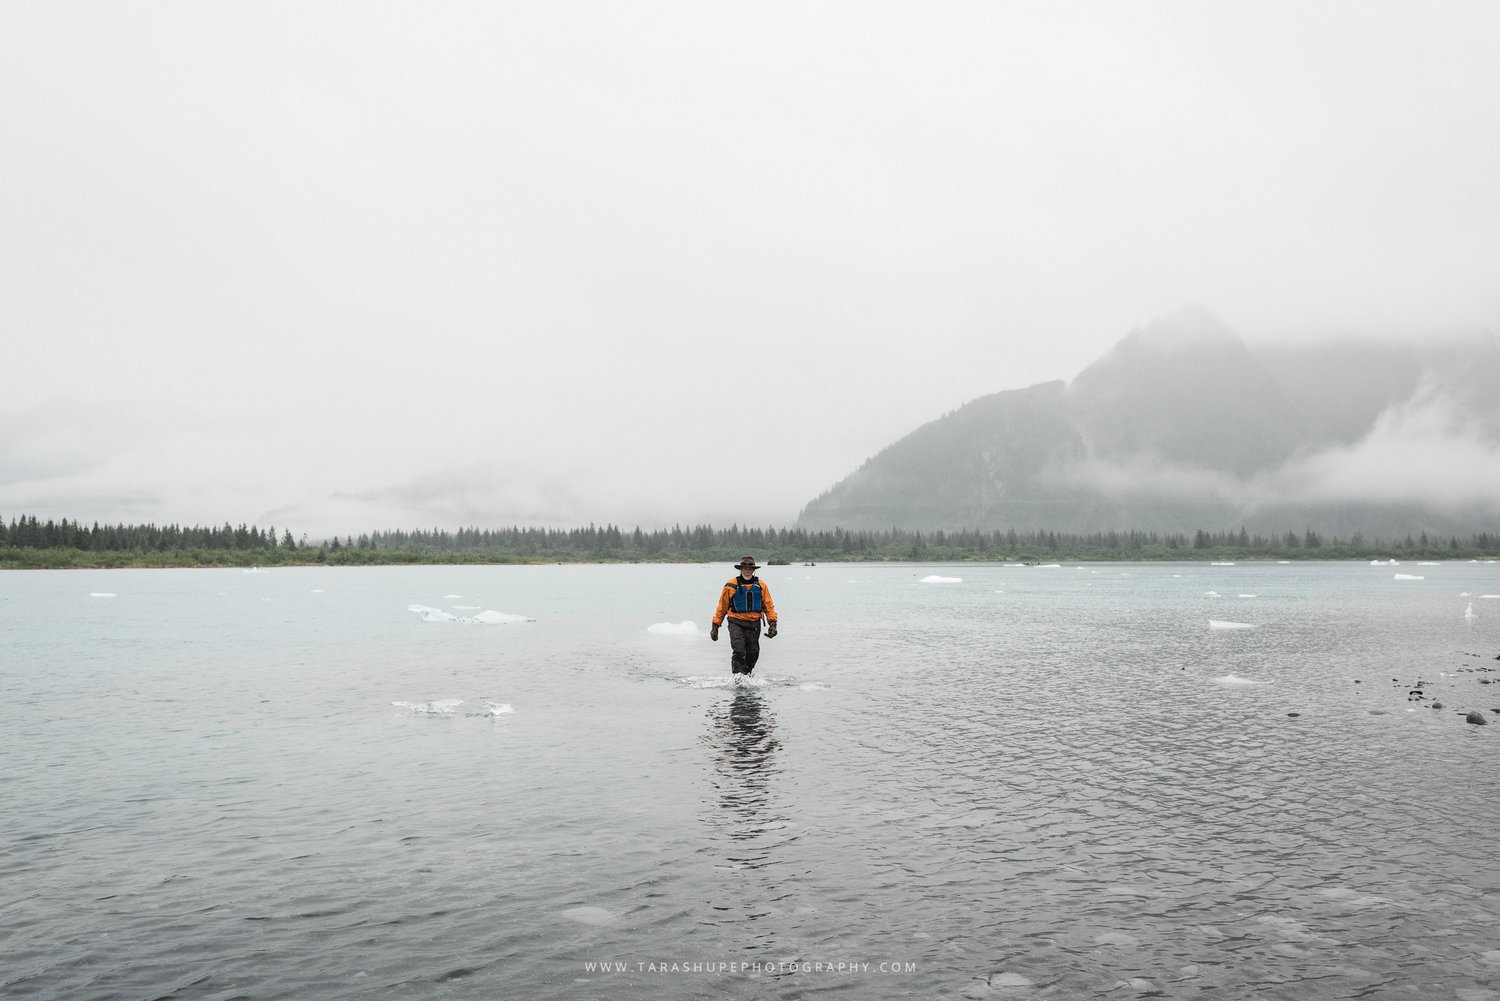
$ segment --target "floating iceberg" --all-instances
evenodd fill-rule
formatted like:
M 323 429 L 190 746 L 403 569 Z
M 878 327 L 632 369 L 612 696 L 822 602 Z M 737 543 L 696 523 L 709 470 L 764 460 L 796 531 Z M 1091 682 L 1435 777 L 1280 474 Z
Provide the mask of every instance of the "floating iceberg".
M 501 612 L 493 610 L 486 610 L 473 617 L 472 621 L 485 624 L 498 624 L 518 622 L 528 622 L 536 620 L 524 616 Z
M 1425 580 L 1425 576 L 1400 573 L 1393 574 L 1393 579 L 1398 580 L 1418 581 Z
M 523 616 L 491 610 L 487 610 L 471 617 L 457 616 L 442 610 L 419 604 L 411 604 L 407 610 L 416 613 L 425 622 L 452 622 L 472 624 L 498 624 L 518 622 L 530 622 L 536 620 Z
M 392 706 L 406 708 L 416 713 L 434 715 L 452 715 L 457 707 L 463 703 L 463 699 L 442 699 L 424 703 L 415 703 L 407 701 L 393 701 Z
M 1223 620 L 1211 620 L 1209 622 L 1209 628 L 1216 630 L 1240 630 L 1257 628 L 1254 624 Z
M 920 583 L 961 583 L 963 578 L 934 575 L 930 575 L 921 579 Z
M 657 635 L 696 636 L 699 632 L 698 628 L 693 621 L 684 621 L 680 623 L 665 622 L 653 624 L 647 627 L 647 631 Z

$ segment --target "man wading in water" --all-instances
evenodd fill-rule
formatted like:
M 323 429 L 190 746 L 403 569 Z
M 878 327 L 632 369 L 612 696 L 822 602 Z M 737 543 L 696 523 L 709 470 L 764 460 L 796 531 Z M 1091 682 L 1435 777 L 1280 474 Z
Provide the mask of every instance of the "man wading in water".
M 766 636 L 771 639 L 777 635 L 777 615 L 768 587 L 753 574 L 760 567 L 747 555 L 736 565 L 740 575 L 726 582 L 721 591 L 710 629 L 710 640 L 718 641 L 720 626 L 727 616 L 732 650 L 732 675 L 751 675 L 759 656 L 760 625 L 763 617 L 768 624 Z

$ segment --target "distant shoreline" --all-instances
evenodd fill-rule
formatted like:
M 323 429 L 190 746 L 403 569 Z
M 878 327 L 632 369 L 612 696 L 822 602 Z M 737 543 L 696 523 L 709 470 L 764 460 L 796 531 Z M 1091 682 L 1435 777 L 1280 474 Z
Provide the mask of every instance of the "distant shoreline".
M 33 550 L 0 549 L 0 570 L 141 569 L 217 569 L 268 570 L 315 567 L 440 566 L 657 565 L 732 564 L 735 555 L 689 555 L 654 558 L 529 558 L 512 555 L 469 552 L 425 553 L 308 550 L 252 553 L 207 552 L 170 554 L 47 549 Z M 1205 565 L 1274 564 L 1324 562 L 1394 565 L 1426 563 L 1500 563 L 1500 553 L 1471 554 L 1382 552 L 1357 555 L 1309 551 L 1245 555 L 1192 550 L 1161 554 L 1131 554 L 1067 553 L 1049 554 L 1040 564 L 1177 563 Z M 825 564 L 918 565 L 1009 564 L 1037 563 L 1021 556 L 936 554 L 866 557 L 857 556 L 796 560 L 767 568 L 773 572 Z

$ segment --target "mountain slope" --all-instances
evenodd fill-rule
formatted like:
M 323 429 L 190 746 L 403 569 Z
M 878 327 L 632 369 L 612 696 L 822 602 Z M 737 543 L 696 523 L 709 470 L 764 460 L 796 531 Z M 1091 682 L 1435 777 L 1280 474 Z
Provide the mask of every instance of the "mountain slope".
M 1344 345 L 1253 350 L 1210 312 L 1192 307 L 1132 332 L 1067 386 L 1057 381 L 982 397 L 898 440 L 805 507 L 797 522 L 805 528 L 1040 529 L 1081 532 L 1126 528 L 1163 531 L 1249 527 L 1256 531 L 1316 530 L 1335 534 L 1494 531 L 1500 518 L 1500 405 L 1489 390 L 1500 378 L 1500 351 L 1493 336 L 1435 345 Z

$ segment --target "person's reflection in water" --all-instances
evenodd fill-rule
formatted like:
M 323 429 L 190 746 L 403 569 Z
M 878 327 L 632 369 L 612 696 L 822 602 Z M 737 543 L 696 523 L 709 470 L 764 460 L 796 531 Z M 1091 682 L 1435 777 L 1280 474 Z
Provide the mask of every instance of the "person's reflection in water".
M 712 752 L 712 781 L 717 808 L 705 819 L 732 842 L 729 860 L 747 868 L 760 868 L 771 863 L 772 839 L 784 829 L 786 818 L 770 813 L 772 780 L 781 772 L 777 754 L 781 746 L 776 734 L 776 719 L 757 689 L 738 688 L 730 700 L 710 707 L 708 715 L 710 724 L 705 740 Z

